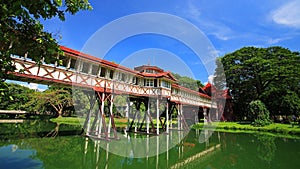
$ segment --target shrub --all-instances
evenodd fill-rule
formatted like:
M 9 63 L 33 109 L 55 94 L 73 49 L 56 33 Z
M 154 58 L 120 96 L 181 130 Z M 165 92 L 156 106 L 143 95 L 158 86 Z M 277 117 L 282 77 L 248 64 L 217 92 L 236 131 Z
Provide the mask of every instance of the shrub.
M 250 102 L 249 107 L 249 112 L 250 118 L 252 121 L 254 126 L 263 126 L 271 124 L 271 121 L 269 115 L 270 114 L 264 103 L 259 100 L 255 100 L 255 101 Z

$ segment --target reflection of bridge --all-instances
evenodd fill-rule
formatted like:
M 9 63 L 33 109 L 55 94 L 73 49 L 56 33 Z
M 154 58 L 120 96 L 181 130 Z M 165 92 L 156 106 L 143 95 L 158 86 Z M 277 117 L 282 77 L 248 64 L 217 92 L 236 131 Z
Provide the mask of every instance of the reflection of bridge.
M 133 70 L 120 65 L 85 54 L 65 47 L 61 47 L 65 54 L 57 56 L 60 61 L 55 61 L 38 65 L 30 59 L 30 55 L 20 56 L 13 56 L 13 64 L 16 66 L 16 70 L 13 74 L 12 78 L 16 80 L 46 84 L 51 84 L 72 85 L 76 88 L 84 88 L 85 91 L 90 91 L 95 96 L 95 100 L 90 102 L 91 106 L 90 112 L 86 115 L 86 121 L 84 126 L 88 135 L 106 139 L 113 138 L 117 138 L 113 112 L 114 96 L 117 94 L 128 95 L 127 104 L 128 130 L 140 131 L 144 129 L 146 133 L 152 132 L 156 134 L 160 134 L 160 128 L 168 133 L 170 127 L 176 128 L 170 122 L 172 118 L 171 114 L 176 112 L 177 118 L 177 129 L 183 129 L 188 127 L 186 119 L 197 121 L 199 112 L 204 112 L 210 107 L 216 108 L 216 105 L 211 103 L 211 98 L 204 94 L 180 86 L 170 72 L 166 72 L 155 66 L 143 66 L 137 67 Z M 109 108 L 110 119 L 107 123 L 105 120 L 105 110 L 104 102 L 108 102 Z M 140 109 L 143 104 L 146 110 Z M 114 135 L 110 136 L 112 128 Z
M 2 114 L 7 115 L 8 115 L 8 116 L 13 118 L 18 116 L 19 115 L 24 115 L 28 116 L 31 114 L 29 112 L 18 110 L 0 110 L 0 116 Z
M 86 138 L 84 146 L 84 151 L 83 166 L 89 168 L 141 168 L 141 163 L 143 168 L 168 168 L 172 169 L 187 168 L 203 168 L 198 165 L 204 163 L 210 159 L 221 150 L 221 146 L 219 133 L 215 134 L 215 136 L 209 139 L 210 136 L 203 133 L 210 132 L 208 131 L 201 133 L 205 137 L 207 137 L 206 142 L 198 142 L 199 132 L 190 132 L 187 136 L 185 131 L 177 131 L 173 130 L 167 135 L 163 135 L 162 139 L 157 137 L 151 141 L 151 137 L 137 138 L 137 135 L 133 134 L 131 136 L 127 135 L 126 142 L 122 143 L 114 141 L 110 142 L 100 140 L 92 141 Z M 173 144 L 175 140 L 176 144 Z

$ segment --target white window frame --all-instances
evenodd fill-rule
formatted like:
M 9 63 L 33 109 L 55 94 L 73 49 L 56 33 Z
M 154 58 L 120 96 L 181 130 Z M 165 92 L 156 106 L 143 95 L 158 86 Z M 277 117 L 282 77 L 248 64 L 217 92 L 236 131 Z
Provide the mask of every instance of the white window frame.
M 167 88 L 170 89 L 171 87 L 171 83 L 169 81 L 161 80 L 161 87 Z
M 150 87 L 154 87 L 154 79 L 146 79 L 145 86 Z

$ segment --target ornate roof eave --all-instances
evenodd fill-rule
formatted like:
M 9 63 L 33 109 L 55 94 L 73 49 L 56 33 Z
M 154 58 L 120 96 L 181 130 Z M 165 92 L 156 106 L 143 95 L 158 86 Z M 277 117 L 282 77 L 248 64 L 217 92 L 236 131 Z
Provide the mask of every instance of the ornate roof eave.
M 176 80 L 173 75 L 169 72 L 165 72 L 154 74 L 156 73 L 152 73 L 140 72 L 139 74 L 146 78 L 163 78 L 169 80 L 173 82 L 177 82 L 177 78 Z

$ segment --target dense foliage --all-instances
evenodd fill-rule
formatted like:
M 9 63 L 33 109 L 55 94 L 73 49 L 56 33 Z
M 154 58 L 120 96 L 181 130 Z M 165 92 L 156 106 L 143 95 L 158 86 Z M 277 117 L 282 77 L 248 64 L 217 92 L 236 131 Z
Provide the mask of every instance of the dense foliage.
M 249 113 L 250 119 L 252 119 L 254 125 L 257 126 L 263 126 L 267 125 L 271 123 L 271 121 L 269 117 L 269 112 L 264 103 L 259 100 L 254 100 L 256 101 L 251 101 L 249 105 Z
M 186 76 L 182 76 L 178 74 L 174 73 L 171 74 L 178 80 L 179 85 L 183 86 L 184 87 L 188 88 L 192 90 L 198 91 L 199 87 L 203 87 L 204 85 L 198 80 L 196 80 L 192 78 Z
M 218 67 L 215 74 L 216 78 L 214 83 L 228 87 L 231 93 L 233 100 L 235 114 L 241 119 L 247 116 L 248 108 L 250 102 L 256 100 L 261 100 L 273 116 L 278 115 L 288 115 L 292 114 L 299 115 L 300 111 L 300 56 L 299 52 L 293 52 L 288 49 L 276 46 L 276 47 L 261 48 L 251 47 L 244 47 L 232 53 L 227 54 L 220 59 L 226 76 L 226 84 L 222 84 L 218 83 L 218 78 L 223 76 Z
M 8 88 L 5 90 L 7 97 L 3 96 L 5 95 L 0 96 L 0 109 L 3 110 L 27 110 L 25 105 L 30 101 L 30 97 L 29 96 L 35 93 L 35 91 L 26 87 L 17 84 L 9 83 L 2 83 Z
M 15 68 L 12 63 L 11 55 L 26 56 L 39 64 L 40 64 L 42 60 L 48 63 L 56 60 L 57 53 L 62 53 L 60 49 L 54 34 L 49 32 L 44 31 L 43 26 L 40 21 L 50 19 L 56 17 L 63 21 L 65 20 L 65 15 L 68 13 L 73 15 L 74 14 L 81 10 L 87 10 L 92 8 L 87 0 L 42 0 L 38 1 L 22 0 L 2 0 L 0 3 L 0 72 L 0 95 L 4 97 L 7 86 L 2 82 L 9 77 L 8 72 L 13 72 Z
M 56 116 L 63 116 L 61 115 L 68 116 L 74 114 L 74 109 L 72 97 L 72 89 L 68 88 L 55 87 L 51 86 L 46 91 L 42 92 L 36 90 L 30 89 L 27 87 L 12 83 L 5 83 L 8 87 L 7 91 L 7 95 L 0 96 L 0 98 L 2 101 L 0 104 L 0 110 L 24 110 L 32 113 L 39 114 L 44 114 Z M 80 99 L 84 99 L 82 95 Z
M 30 96 L 31 100 L 27 103 L 28 107 L 30 107 L 33 109 L 29 110 L 33 112 L 44 113 L 53 112 L 55 115 L 59 117 L 63 115 L 71 115 L 74 110 L 72 98 L 72 89 L 68 88 L 50 87 L 50 88 L 46 90 L 43 92 L 36 92 L 35 94 Z
M 6 95 L 0 95 L 0 110 L 24 110 L 33 114 L 45 115 L 49 115 L 57 117 L 64 116 L 83 116 L 87 114 L 90 110 L 92 103 L 90 103 L 95 101 L 96 97 L 94 92 L 88 91 L 83 90 L 70 87 L 63 87 L 51 86 L 46 90 L 42 92 L 37 90 L 30 89 L 27 87 L 18 84 L 12 83 L 2 83 L 7 86 Z M 113 111 L 116 116 L 125 116 L 124 108 L 127 105 L 126 96 L 116 95 L 114 99 Z M 109 117 L 109 103 L 105 100 L 104 106 L 105 114 Z M 91 108 L 93 108 L 93 112 L 99 111 L 99 107 L 95 106 Z M 141 105 L 141 110 L 142 108 L 144 112 L 145 107 Z

